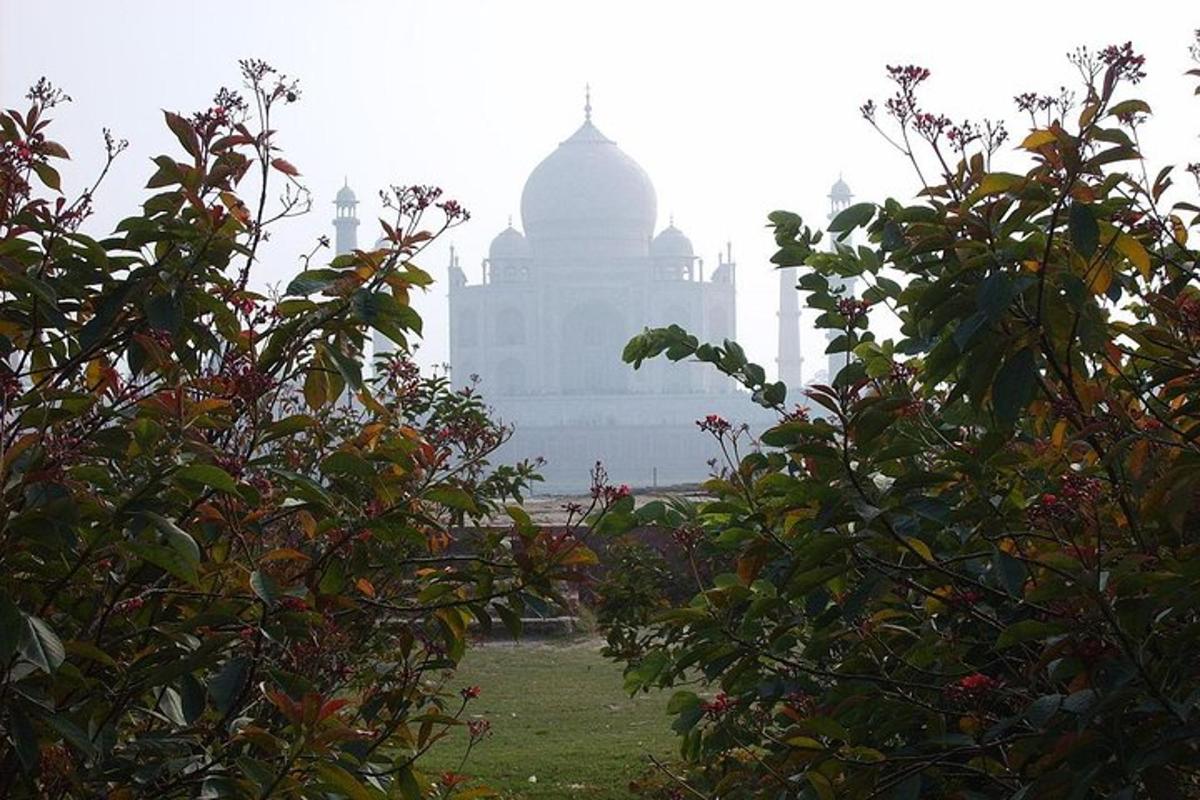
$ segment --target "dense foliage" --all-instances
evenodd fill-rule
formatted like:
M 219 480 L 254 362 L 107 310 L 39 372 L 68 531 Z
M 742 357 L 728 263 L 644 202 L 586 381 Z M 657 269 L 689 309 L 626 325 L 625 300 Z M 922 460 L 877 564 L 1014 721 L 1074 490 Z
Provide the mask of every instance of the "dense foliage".
M 780 267 L 801 266 L 799 284 L 823 326 L 841 331 L 829 350 L 855 356 L 828 386 L 809 387 L 806 408 L 784 406 L 785 392 L 730 343 L 707 346 L 677 327 L 648 331 L 627 345 L 626 360 L 699 358 L 740 379 L 782 417 L 757 450 L 735 460 L 706 486 L 715 497 L 693 509 L 696 527 L 680 543 L 692 557 L 718 560 L 724 567 L 690 602 L 658 615 L 627 668 L 641 687 L 702 682 L 709 691 L 680 688 L 670 703 L 689 768 L 666 792 L 676 798 L 1184 798 L 1200 793 L 1200 501 L 1200 261 L 1188 237 L 1200 221 L 1200 165 L 1151 171 L 1138 145 L 1151 108 L 1128 93 L 1144 76 L 1144 60 L 1127 45 L 1072 53 L 1080 91 L 1017 97 L 1032 126 L 1014 155 L 1003 150 L 1003 125 L 958 123 L 920 108 L 917 92 L 930 73 L 916 66 L 889 69 L 897 90 L 881 111 L 869 102 L 862 112 L 915 165 L 922 184 L 916 203 L 855 204 L 831 221 L 831 250 L 792 213 L 772 213 Z M 705 424 L 725 444 L 738 433 L 721 419 Z M 681 525 L 683 518 L 660 506 L 660 524 Z
M 470 391 L 453 391 L 443 377 L 420 375 L 406 354 L 421 321 L 408 304 L 409 292 L 431 281 L 411 260 L 439 233 L 467 218 L 464 210 L 431 187 L 392 187 L 382 244 L 300 272 L 277 297 L 249 290 L 250 272 L 261 268 L 269 224 L 304 211 L 308 200 L 295 167 L 280 156 L 273 120 L 300 90 L 265 64 L 244 61 L 245 94 L 222 90 L 208 110 L 190 116 L 165 114 L 183 154 L 158 156 L 145 205 L 105 237 L 86 234 L 92 191 L 71 202 L 62 196 L 55 161 L 68 153 L 49 137 L 49 112 L 66 97 L 44 82 L 30 91 L 28 111 L 0 113 L 0 726 L 0 795 L 8 797 L 480 797 L 457 773 L 423 779 L 416 758 L 457 724 L 471 739 L 487 731 L 460 718 L 478 690 L 456 686 L 450 672 L 463 652 L 469 626 L 489 626 L 494 617 L 517 629 L 526 597 L 555 602 L 555 587 L 594 557 L 571 536 L 540 532 L 516 505 L 508 508 L 513 522 L 467 538 L 456 527 L 499 511 L 535 477 L 530 466 L 492 468 L 488 459 L 507 436 Z M 397 352 L 364 371 L 364 345 L 372 329 L 395 341 Z M 124 146 L 106 133 L 109 165 Z

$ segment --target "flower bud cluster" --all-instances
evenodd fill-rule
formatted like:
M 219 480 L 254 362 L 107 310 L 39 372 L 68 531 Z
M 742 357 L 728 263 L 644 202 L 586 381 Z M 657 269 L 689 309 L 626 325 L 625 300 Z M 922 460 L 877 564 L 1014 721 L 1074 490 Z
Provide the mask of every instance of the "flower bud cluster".
M 973 673 L 962 678 L 945 689 L 945 693 L 949 699 L 957 702 L 970 703 L 978 703 L 988 698 L 1001 688 L 1002 683 L 997 679 L 982 673 Z
M 702 431 L 716 435 L 721 436 L 729 432 L 732 428 L 732 424 L 717 414 L 709 414 L 702 420 L 697 420 L 696 424 Z
M 717 720 L 726 715 L 729 711 L 735 707 L 734 701 L 726 693 L 722 692 L 716 695 L 711 701 L 702 701 L 700 704 L 700 709 L 704 716 L 712 720 Z
M 870 303 L 854 298 L 840 298 L 837 304 L 837 311 L 846 320 L 848 324 L 853 325 L 866 316 L 870 308 Z

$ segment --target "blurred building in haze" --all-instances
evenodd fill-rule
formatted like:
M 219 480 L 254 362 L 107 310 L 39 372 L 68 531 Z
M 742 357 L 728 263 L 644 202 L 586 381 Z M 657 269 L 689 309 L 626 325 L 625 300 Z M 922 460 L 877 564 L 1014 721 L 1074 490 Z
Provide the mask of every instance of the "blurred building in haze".
M 753 403 L 747 393 L 710 365 L 653 358 L 636 371 L 620 357 L 627 341 L 645 328 L 677 324 L 705 342 L 737 339 L 736 266 L 729 243 L 708 272 L 689 238 L 670 220 L 660 231 L 655 187 L 645 170 L 594 125 L 589 96 L 581 125 L 531 171 L 522 191 L 520 230 L 510 222 L 493 240 L 477 274 L 468 277 L 452 247 L 449 280 L 451 376 L 455 384 L 475 383 L 501 420 L 515 427 L 515 434 L 497 457 L 508 461 L 539 456 L 545 458 L 543 492 L 568 493 L 586 491 L 595 462 L 602 462 L 612 482 L 638 487 L 699 483 L 711 473 L 710 462 L 722 455 L 714 439 L 695 424 L 713 413 L 758 432 L 773 423 L 777 415 Z M 780 378 L 788 384 L 790 402 L 801 385 L 800 322 L 794 270 L 781 272 L 779 320 Z M 353 248 L 357 223 L 354 194 L 345 186 L 337 195 L 335 224 L 339 253 Z

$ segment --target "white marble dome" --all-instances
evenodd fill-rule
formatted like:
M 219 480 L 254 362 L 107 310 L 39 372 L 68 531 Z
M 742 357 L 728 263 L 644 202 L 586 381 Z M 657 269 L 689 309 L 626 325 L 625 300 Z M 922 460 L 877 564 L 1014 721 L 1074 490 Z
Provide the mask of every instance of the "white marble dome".
M 356 196 L 353 190 L 346 183 L 336 194 L 335 199 L 335 203 L 339 205 L 349 205 L 357 203 Z
M 521 214 L 524 228 L 535 251 L 542 242 L 591 240 L 622 244 L 620 249 L 632 255 L 639 251 L 644 254 L 655 227 L 657 210 L 656 192 L 649 177 L 642 167 L 596 128 L 589 118 L 570 138 L 563 142 L 532 171 L 524 186 L 521 201 Z
M 854 197 L 847 183 L 839 176 L 838 180 L 832 185 L 829 197 L 836 200 L 841 200 L 848 201 Z
M 694 257 L 693 245 L 688 237 L 672 223 L 655 237 L 651 245 L 651 254 L 657 258 L 690 258 Z
M 523 259 L 529 257 L 529 246 L 524 235 L 510 225 L 493 239 L 489 248 L 489 259 L 493 261 L 509 259 Z

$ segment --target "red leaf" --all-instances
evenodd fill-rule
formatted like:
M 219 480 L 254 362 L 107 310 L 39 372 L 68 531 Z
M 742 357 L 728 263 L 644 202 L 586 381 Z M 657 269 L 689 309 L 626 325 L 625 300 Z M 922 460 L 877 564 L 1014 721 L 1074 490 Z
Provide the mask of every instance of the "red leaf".
M 325 702 L 320 708 L 317 719 L 318 722 L 323 721 L 345 706 L 348 705 L 350 701 L 346 699 L 335 699 Z
M 180 115 L 164 110 L 167 125 L 187 152 L 195 158 L 200 158 L 200 143 L 194 128 L 188 120 Z
M 272 166 L 284 174 L 294 177 L 300 174 L 298 170 L 289 162 L 282 158 L 276 158 L 271 161 Z

